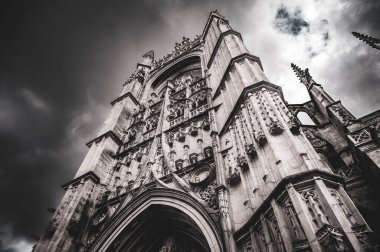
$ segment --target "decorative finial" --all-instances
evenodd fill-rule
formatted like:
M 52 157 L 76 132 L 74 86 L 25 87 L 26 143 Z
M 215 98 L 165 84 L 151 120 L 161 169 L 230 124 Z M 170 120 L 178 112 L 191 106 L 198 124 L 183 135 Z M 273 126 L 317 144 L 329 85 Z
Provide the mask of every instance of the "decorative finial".
M 293 63 L 291 63 L 291 67 L 295 73 L 297 77 L 301 80 L 302 77 L 304 77 L 304 71 L 299 67 Z
M 356 32 L 352 32 L 352 35 L 360 40 L 361 40 L 373 48 L 380 50 L 380 39 L 374 38 L 367 35 L 361 34 Z
M 154 52 L 155 51 L 151 50 L 150 51 L 144 54 L 143 57 L 145 58 L 149 58 L 154 59 Z
M 293 63 L 291 63 L 291 67 L 300 81 L 308 87 L 309 87 L 313 84 L 317 84 L 316 83 L 313 79 L 309 72 L 309 69 L 307 68 L 304 70 L 303 70 L 299 67 Z

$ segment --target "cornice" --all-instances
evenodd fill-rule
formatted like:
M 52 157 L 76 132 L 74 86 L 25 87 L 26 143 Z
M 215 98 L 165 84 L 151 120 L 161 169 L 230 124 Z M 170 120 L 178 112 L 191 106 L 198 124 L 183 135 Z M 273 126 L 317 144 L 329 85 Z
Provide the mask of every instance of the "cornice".
M 87 143 L 85 144 L 89 147 L 91 146 L 93 142 L 97 142 L 101 140 L 102 138 L 106 137 L 110 137 L 116 144 L 120 145 L 124 144 L 122 142 L 113 131 L 108 131 L 103 134 L 90 141 Z
M 93 181 L 94 183 L 98 184 L 100 182 L 100 178 L 92 171 L 90 171 L 68 182 L 61 186 L 62 188 L 67 189 L 70 185 L 78 183 L 83 179 L 85 180 L 89 180 L 89 179 Z
M 116 103 L 126 98 L 126 97 L 130 97 L 133 102 L 137 105 L 139 105 L 139 103 L 135 97 L 134 97 L 132 93 L 128 92 L 127 93 L 117 98 L 111 102 L 112 107 L 115 103 Z

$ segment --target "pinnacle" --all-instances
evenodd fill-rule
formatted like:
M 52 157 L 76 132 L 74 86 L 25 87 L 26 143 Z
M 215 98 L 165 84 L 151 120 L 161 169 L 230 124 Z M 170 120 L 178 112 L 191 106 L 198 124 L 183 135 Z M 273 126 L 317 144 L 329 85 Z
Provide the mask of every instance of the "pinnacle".
M 364 42 L 373 48 L 375 48 L 380 50 L 380 39 L 374 38 L 370 36 L 356 32 L 352 32 L 352 35 L 360 40 Z
M 299 67 L 293 63 L 291 63 L 291 67 L 295 73 L 298 78 L 300 78 L 304 76 L 304 71 Z
M 148 57 L 152 59 L 154 59 L 154 52 L 155 51 L 151 50 L 149 51 L 142 56 L 144 57 Z

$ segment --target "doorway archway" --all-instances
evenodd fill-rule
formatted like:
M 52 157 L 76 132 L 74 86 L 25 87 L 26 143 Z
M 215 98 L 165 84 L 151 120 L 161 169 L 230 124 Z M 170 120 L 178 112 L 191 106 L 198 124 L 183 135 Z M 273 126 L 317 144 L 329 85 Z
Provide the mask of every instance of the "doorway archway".
M 214 252 L 224 251 L 219 229 L 212 218 L 201 204 L 186 193 L 176 190 L 164 188 L 153 188 L 146 191 L 128 203 L 126 207 L 118 211 L 112 218 L 93 245 L 90 251 L 190 251 L 209 251 Z M 175 250 L 167 250 L 171 248 L 175 248 Z

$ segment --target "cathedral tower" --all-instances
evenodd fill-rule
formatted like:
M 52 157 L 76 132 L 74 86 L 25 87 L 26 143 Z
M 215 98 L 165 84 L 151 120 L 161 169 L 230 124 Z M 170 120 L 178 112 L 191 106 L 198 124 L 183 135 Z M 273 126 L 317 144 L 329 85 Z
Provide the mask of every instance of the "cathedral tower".
M 144 54 L 135 71 L 123 86 L 120 96 L 111 102 L 112 108 L 98 135 L 88 143 L 89 150 L 74 179 L 62 186 L 66 192 L 45 233 L 33 251 L 290 251 L 362 251 L 376 249 L 376 238 L 364 215 L 377 209 L 377 201 L 369 196 L 375 189 L 375 184 L 362 189 L 368 178 L 362 173 L 376 174 L 380 159 L 378 138 L 380 113 L 373 113 L 369 118 L 355 119 L 340 102 L 336 102 L 311 77 L 308 71 L 292 65 L 312 97 L 310 103 L 289 105 L 284 99 L 281 88 L 268 80 L 259 58 L 249 52 L 243 42 L 241 34 L 231 28 L 228 21 L 216 11 L 211 13 L 202 34 L 192 40 L 185 38 L 175 45 L 175 50 L 160 60 L 155 60 L 153 51 Z M 365 213 L 358 210 L 356 201 L 363 192 L 373 206 Z M 299 111 L 307 111 L 317 125 L 302 125 L 296 116 Z M 371 155 L 358 149 L 369 145 L 376 154 Z M 329 135 L 332 140 L 324 139 L 323 135 Z

